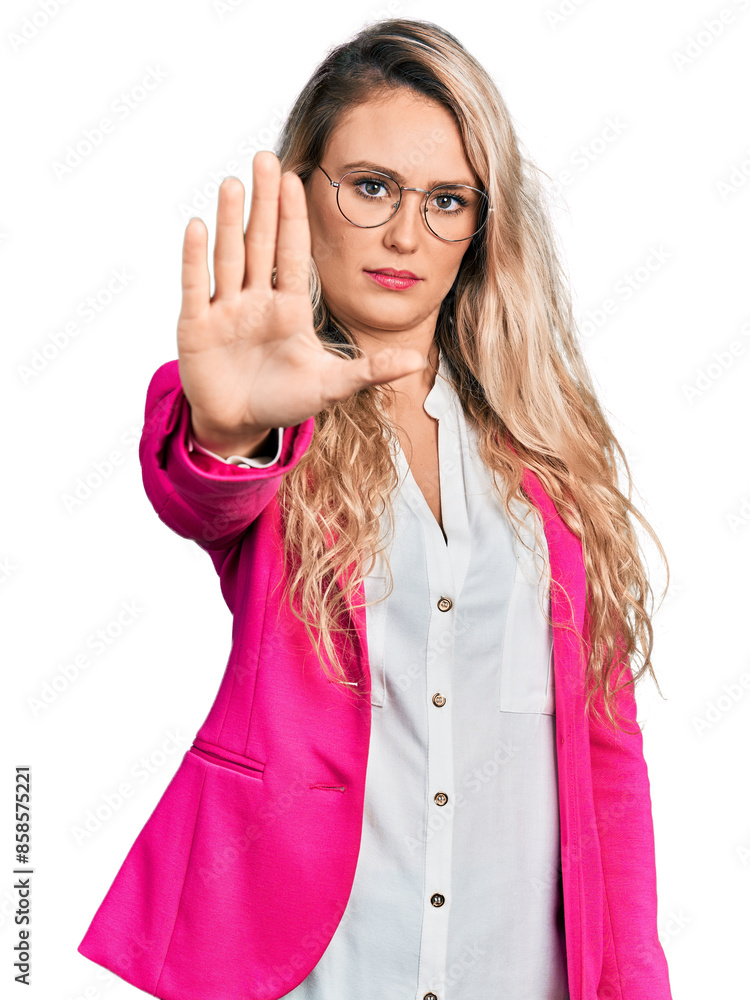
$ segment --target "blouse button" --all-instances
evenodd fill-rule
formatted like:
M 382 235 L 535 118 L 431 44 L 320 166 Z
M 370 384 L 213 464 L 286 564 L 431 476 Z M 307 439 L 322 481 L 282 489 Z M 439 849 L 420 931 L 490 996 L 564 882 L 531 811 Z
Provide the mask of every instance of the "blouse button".
M 435 693 L 432 698 L 433 704 L 437 707 L 442 707 L 446 704 L 446 699 L 443 695 L 439 693 Z
M 434 800 L 438 806 L 444 806 L 448 801 L 448 795 L 443 792 L 439 792 L 434 796 Z
M 423 1000 L 438 1000 L 438 996 L 432 992 L 427 992 L 429 993 L 424 994 Z
M 445 897 L 439 893 L 434 893 L 431 898 L 431 904 L 435 907 L 441 907 L 445 901 Z
M 451 599 L 446 597 L 442 597 L 437 601 L 437 606 L 440 611 L 445 612 L 451 609 L 452 605 Z

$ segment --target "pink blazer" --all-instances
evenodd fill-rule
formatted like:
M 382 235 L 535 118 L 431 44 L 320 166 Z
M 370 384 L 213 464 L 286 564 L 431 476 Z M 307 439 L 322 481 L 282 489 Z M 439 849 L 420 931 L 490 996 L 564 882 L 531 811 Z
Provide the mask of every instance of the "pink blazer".
M 322 957 L 341 919 L 351 891 L 360 845 L 370 732 L 370 681 L 364 610 L 350 607 L 357 655 L 349 658 L 349 676 L 367 696 L 359 705 L 321 671 L 302 624 L 289 612 L 278 585 L 284 571 L 277 492 L 283 473 L 295 466 L 311 442 L 314 418 L 284 430 L 280 464 L 245 470 L 186 448 L 190 413 L 175 359 L 159 367 L 149 384 L 140 452 L 145 490 L 160 519 L 180 536 L 196 541 L 211 557 L 233 619 L 231 653 L 214 703 L 168 786 L 129 851 L 77 950 L 143 991 L 166 1000 L 278 1000 L 302 982 Z M 584 626 L 585 577 L 581 543 L 565 525 L 533 471 L 524 470 L 523 489 L 542 516 L 550 558 L 564 924 L 571 1000 L 671 1000 L 667 963 L 657 935 L 657 895 L 650 790 L 632 687 L 620 694 L 620 709 L 634 735 L 619 735 L 584 718 L 583 661 L 566 625 Z M 557 586 L 561 583 L 572 596 L 572 609 Z M 621 676 L 631 668 L 621 660 Z

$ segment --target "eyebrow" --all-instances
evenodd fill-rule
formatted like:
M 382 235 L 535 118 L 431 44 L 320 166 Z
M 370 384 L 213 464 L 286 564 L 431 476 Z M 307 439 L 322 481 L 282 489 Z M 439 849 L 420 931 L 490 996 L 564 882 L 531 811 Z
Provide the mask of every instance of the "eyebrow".
M 375 164 L 372 161 L 362 160 L 342 165 L 343 174 L 355 168 L 368 168 L 379 172 L 388 174 L 403 186 L 405 183 L 405 178 L 399 173 L 391 168 Z M 429 190 L 441 184 L 462 184 L 471 187 L 475 186 L 472 182 L 465 180 L 433 180 L 427 183 Z

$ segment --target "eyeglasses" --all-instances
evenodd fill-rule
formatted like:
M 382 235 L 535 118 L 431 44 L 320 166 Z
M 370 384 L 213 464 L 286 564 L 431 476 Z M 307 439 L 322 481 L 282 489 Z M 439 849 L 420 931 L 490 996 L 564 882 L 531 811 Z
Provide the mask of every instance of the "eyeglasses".
M 375 170 L 359 170 L 347 172 L 338 182 L 332 180 L 322 166 L 317 164 L 337 191 L 337 205 L 343 216 L 352 224 L 361 228 L 375 228 L 388 222 L 399 209 L 404 191 L 417 191 L 426 195 L 422 206 L 426 224 L 434 235 L 445 242 L 458 242 L 470 239 L 483 229 L 491 209 L 486 192 L 470 186 L 459 184 L 438 184 L 430 190 L 399 185 L 390 175 Z

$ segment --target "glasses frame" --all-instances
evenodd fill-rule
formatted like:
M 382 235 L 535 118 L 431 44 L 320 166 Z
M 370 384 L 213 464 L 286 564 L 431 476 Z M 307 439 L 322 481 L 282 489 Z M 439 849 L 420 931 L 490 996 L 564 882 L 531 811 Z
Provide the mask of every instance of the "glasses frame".
M 425 197 L 422 206 L 422 214 L 429 230 L 435 237 L 445 242 L 464 242 L 472 239 L 483 230 L 489 217 L 489 213 L 495 210 L 489 203 L 489 198 L 486 192 L 470 185 L 450 185 L 445 183 L 439 184 L 428 190 L 416 187 L 407 187 L 399 184 L 392 176 L 381 171 L 360 168 L 347 172 L 337 181 L 333 181 L 321 164 L 317 164 L 327 178 L 331 186 L 336 187 L 336 196 L 337 206 L 343 217 L 351 224 L 361 228 L 377 228 L 391 221 L 400 208 L 404 191 L 414 191 L 422 193 L 428 196 L 441 187 L 467 187 L 483 196 L 487 207 L 487 213 L 480 227 L 470 236 L 455 240 L 450 240 L 440 236 L 431 227 L 427 217 L 427 204 L 430 197 Z M 379 176 L 383 176 L 398 186 L 399 190 L 399 199 L 390 217 L 383 222 L 370 226 L 362 226 L 353 222 L 344 214 L 339 201 L 339 195 L 343 180 L 351 173 L 361 173 L 363 172 L 369 173 Z

